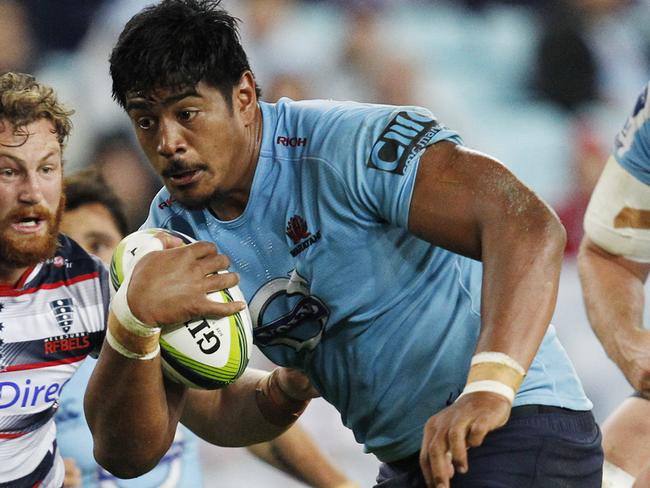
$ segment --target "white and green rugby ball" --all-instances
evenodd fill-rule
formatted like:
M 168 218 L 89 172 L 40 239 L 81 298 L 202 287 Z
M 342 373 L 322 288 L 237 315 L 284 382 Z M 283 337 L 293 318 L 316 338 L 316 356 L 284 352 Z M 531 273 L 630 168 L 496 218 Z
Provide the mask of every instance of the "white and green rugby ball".
M 204 318 L 164 328 L 160 338 L 161 354 L 163 372 L 168 378 L 192 388 L 209 389 L 218 389 L 234 382 L 244 371 L 249 361 L 253 342 L 252 331 L 252 324 L 248 308 L 237 313 L 220 319 Z M 195 240 L 181 233 L 164 229 L 152 228 L 135 232 L 125 237 L 117 247 L 114 253 L 110 269 L 110 277 L 113 290 L 117 290 L 139 260 L 146 254 L 163 248 L 162 242 L 154 236 L 161 231 L 181 238 L 187 245 Z M 245 301 L 239 287 L 235 287 L 210 293 L 208 297 L 218 302 Z

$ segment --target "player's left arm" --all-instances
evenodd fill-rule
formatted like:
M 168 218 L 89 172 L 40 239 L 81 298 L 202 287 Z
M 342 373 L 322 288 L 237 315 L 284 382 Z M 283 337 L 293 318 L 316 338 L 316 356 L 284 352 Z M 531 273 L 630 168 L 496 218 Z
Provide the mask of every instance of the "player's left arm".
M 249 368 L 244 373 L 237 381 L 225 388 L 216 391 L 192 389 L 187 390 L 181 418 L 181 422 L 206 441 L 216 445 L 227 447 L 240 447 L 271 440 L 287 430 L 300 416 L 312 398 L 319 396 L 318 391 L 314 389 L 306 375 L 298 370 L 279 367 L 270 373 Z
M 429 147 L 421 157 L 410 208 L 409 229 L 418 236 L 434 244 L 483 262 L 483 278 L 481 312 L 481 329 L 475 353 L 496 352 L 498 360 L 512 358 L 515 369 L 508 365 L 488 364 L 474 380 L 486 380 L 494 372 L 497 382 L 512 383 L 513 395 L 524 376 L 516 373 L 517 362 L 523 372 L 530 366 L 550 322 L 556 301 L 560 271 L 566 238 L 564 229 L 553 211 L 533 192 L 500 163 L 491 157 L 449 142 L 441 142 Z M 468 469 L 466 450 L 482 443 L 487 433 L 503 425 L 509 417 L 512 402 L 505 396 L 488 390 L 464 395 L 452 405 L 430 418 L 426 425 L 420 458 L 425 478 L 430 486 L 449 486 L 449 479 L 453 474 L 452 463 L 460 473 Z

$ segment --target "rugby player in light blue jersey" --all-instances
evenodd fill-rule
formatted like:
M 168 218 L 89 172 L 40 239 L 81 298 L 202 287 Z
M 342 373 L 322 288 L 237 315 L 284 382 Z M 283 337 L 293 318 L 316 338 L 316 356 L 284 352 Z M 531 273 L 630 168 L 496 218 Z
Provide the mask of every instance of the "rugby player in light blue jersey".
M 284 370 L 278 380 L 259 383 L 255 410 L 237 412 L 226 428 L 211 419 L 229 407 L 176 385 L 161 386 L 160 371 L 105 349 L 86 399 L 93 414 L 96 446 L 111 466 L 133 465 L 137 449 L 117 452 L 106 439 L 144 439 L 153 429 L 172 429 L 177 415 L 200 435 L 224 444 L 244 442 L 249 431 L 292 422 L 311 395 L 319 394 L 336 407 L 360 443 L 383 462 L 377 480 L 378 487 L 600 487 L 602 462 L 599 428 L 574 370 L 549 323 L 554 308 L 565 240 L 564 231 L 550 208 L 495 159 L 464 147 L 459 136 L 439 123 L 427 109 L 344 102 L 280 100 L 276 105 L 257 101 L 260 94 L 237 35 L 235 20 L 213 1 L 167 0 L 134 16 L 125 27 L 111 56 L 114 96 L 130 116 L 141 146 L 166 185 L 154 201 L 146 226 L 173 229 L 215 244 L 220 256 L 230 258 L 230 270 L 236 272 L 253 317 L 256 344 L 273 362 L 303 371 L 317 393 Z M 125 388 L 112 388 L 109 402 L 101 394 L 111 381 L 137 375 L 138 397 Z M 181 273 L 168 264 L 173 249 L 150 256 L 161 263 L 161 272 Z M 164 320 L 133 309 L 140 321 L 153 326 L 164 325 Z M 132 285 L 128 291 L 134 307 L 141 301 Z M 160 414 L 144 417 L 135 412 L 157 409 Z M 167 445 L 147 445 L 160 455 Z M 110 428 L 119 416 L 121 429 Z
M 646 86 L 621 132 L 616 137 L 614 149 L 593 192 L 585 217 L 585 233 L 578 258 L 579 269 L 586 307 L 591 325 L 608 355 L 619 367 L 637 393 L 625 400 L 603 424 L 603 445 L 606 457 L 604 486 L 623 488 L 633 485 L 638 488 L 650 486 L 650 335 L 644 328 L 645 285 L 650 269 L 650 109 L 648 103 L 648 86 Z
M 58 446 L 66 464 L 65 488 L 77 486 L 74 482 L 79 477 L 83 488 L 198 488 L 211 485 L 207 479 L 204 485 L 203 469 L 199 456 L 199 443 L 197 437 L 180 424 L 177 428 L 172 445 L 154 469 L 139 477 L 126 480 L 117 478 L 96 464 L 93 454 L 92 437 L 88 429 L 83 409 L 83 396 L 93 368 L 96 362 L 92 357 L 84 361 L 73 378 L 67 382 L 59 401 L 59 406 L 55 416 Z M 127 219 L 120 201 L 98 172 L 92 168 L 65 179 L 66 208 L 61 220 L 61 231 L 74 240 L 88 252 L 97 255 L 108 267 L 114 250 L 128 231 Z M 249 451 L 265 462 L 314 488 L 359 488 L 349 480 L 331 462 L 307 433 L 297 424 L 281 436 L 268 442 L 249 446 Z

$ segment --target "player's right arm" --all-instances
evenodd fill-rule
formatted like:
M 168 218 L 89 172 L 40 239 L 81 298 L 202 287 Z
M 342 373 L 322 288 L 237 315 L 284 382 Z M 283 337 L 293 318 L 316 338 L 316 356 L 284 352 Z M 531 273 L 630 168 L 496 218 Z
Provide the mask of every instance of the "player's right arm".
M 650 268 L 650 224 L 644 216 L 650 214 L 650 187 L 635 178 L 621 167 L 614 158 L 610 158 L 593 193 L 585 218 L 585 233 L 578 257 L 578 266 L 588 318 L 591 325 L 609 357 L 617 364 L 631 385 L 645 397 L 650 398 L 650 332 L 643 328 L 645 298 L 644 287 Z
M 244 445 L 269 440 L 287 429 L 315 393 L 300 374 L 280 369 L 270 375 L 259 371 L 247 370 L 237 382 L 227 388 L 210 391 L 189 390 L 163 378 L 158 345 L 159 333 L 143 337 L 127 330 L 111 310 L 108 319 L 109 331 L 126 350 L 119 351 L 107 341 L 104 345 L 85 394 L 86 417 L 93 436 L 95 457 L 100 465 L 119 477 L 130 478 L 141 475 L 154 467 L 170 446 L 179 420 L 183 414 L 187 425 L 204 439 L 223 445 Z M 127 300 L 132 314 L 142 322 L 156 326 L 184 322 L 200 316 L 224 317 L 241 310 L 244 304 L 234 302 L 223 304 L 207 299 L 207 292 L 231 287 L 237 284 L 239 278 L 233 273 L 216 273 L 228 267 L 228 259 L 217 253 L 213 244 L 200 242 L 189 245 L 146 254 L 135 267 L 128 287 Z M 166 248 L 174 245 L 165 237 Z M 151 359 L 126 357 L 134 354 Z

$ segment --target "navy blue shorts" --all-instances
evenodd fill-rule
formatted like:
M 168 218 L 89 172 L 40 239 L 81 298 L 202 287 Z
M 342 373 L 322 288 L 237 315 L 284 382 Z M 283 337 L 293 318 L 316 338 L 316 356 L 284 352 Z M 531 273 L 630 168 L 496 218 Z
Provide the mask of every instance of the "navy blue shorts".
M 451 488 L 600 488 L 602 483 L 602 473 L 603 455 L 600 430 L 591 412 L 581 412 L 555 407 L 528 405 L 513 408 L 510 419 L 503 427 L 488 434 L 482 445 L 468 451 L 469 470 L 465 475 L 455 474 L 451 481 Z M 419 452 L 399 461 L 381 464 L 375 488 L 427 488 L 419 464 Z

